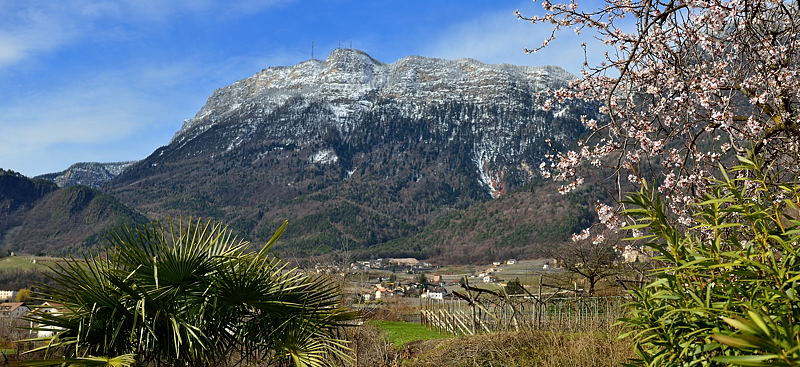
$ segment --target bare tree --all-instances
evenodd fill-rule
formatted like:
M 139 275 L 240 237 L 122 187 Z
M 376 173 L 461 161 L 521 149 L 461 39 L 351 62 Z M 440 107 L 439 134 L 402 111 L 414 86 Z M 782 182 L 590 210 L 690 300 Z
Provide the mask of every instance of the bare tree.
M 618 264 L 621 259 L 617 250 L 607 241 L 601 235 L 594 238 L 586 238 L 577 240 L 572 245 L 561 247 L 554 257 L 564 269 L 585 279 L 588 286 L 587 293 L 591 296 L 595 295 L 596 286 L 600 281 L 606 278 L 611 277 L 620 273 L 621 268 Z

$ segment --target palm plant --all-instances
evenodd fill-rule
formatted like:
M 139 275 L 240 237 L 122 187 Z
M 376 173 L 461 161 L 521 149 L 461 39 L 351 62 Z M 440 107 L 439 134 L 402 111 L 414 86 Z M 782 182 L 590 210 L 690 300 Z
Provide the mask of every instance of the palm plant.
M 38 298 L 62 304 L 63 312 L 33 313 L 32 321 L 54 332 L 53 336 L 39 339 L 47 343 L 35 350 L 44 350 L 49 357 L 56 351 L 62 358 L 47 357 L 37 365 L 98 365 L 98 356 L 106 357 L 109 365 L 222 366 L 246 363 L 268 365 L 326 366 L 331 356 L 347 358 L 345 342 L 336 337 L 340 328 L 358 315 L 339 306 L 339 289 L 328 279 L 304 274 L 271 254 L 270 249 L 286 227 L 285 222 L 259 252 L 249 250 L 249 243 L 235 238 L 227 227 L 212 221 L 179 221 L 165 224 L 157 222 L 131 229 L 125 228 L 110 235 L 111 245 L 104 256 L 86 257 L 82 260 L 59 263 L 53 267 L 53 285 L 43 289 Z

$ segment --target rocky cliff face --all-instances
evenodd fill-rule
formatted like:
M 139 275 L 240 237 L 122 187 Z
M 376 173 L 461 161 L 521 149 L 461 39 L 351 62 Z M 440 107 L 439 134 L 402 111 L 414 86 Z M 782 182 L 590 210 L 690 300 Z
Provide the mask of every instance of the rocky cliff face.
M 128 161 L 126 162 L 100 163 L 90 162 L 84 162 L 73 164 L 64 171 L 46 174 L 34 177 L 51 181 L 55 183 L 60 187 L 68 187 L 82 185 L 94 188 L 99 188 L 122 172 L 126 168 L 136 162 L 134 161 Z
M 579 115 L 595 116 L 597 108 L 581 103 L 558 105 L 548 110 L 541 108 L 540 92 L 565 85 L 573 76 L 558 67 L 529 67 L 483 64 L 471 59 L 447 60 L 409 56 L 389 65 L 379 62 L 359 50 L 336 49 L 326 60 L 311 60 L 289 67 L 270 67 L 251 77 L 215 91 L 195 117 L 187 120 L 169 144 L 133 165 L 109 183 L 108 189 L 124 201 L 153 215 L 190 214 L 222 218 L 254 240 L 264 239 L 286 217 L 292 222 L 284 239 L 285 250 L 305 254 L 323 253 L 332 249 L 366 247 L 408 234 L 450 208 L 460 208 L 504 194 L 537 179 L 537 168 L 548 148 L 546 138 L 557 148 L 570 144 L 583 132 Z
M 310 60 L 291 67 L 268 68 L 251 77 L 216 91 L 194 118 L 187 120 L 170 145 L 183 146 L 211 128 L 236 121 L 236 128 L 225 135 L 227 146 L 209 147 L 222 155 L 256 138 L 262 132 L 272 138 L 302 148 L 320 143 L 326 134 L 335 133 L 344 141 L 358 140 L 368 130 L 385 127 L 387 138 L 408 126 L 406 120 L 422 122 L 417 138 L 433 143 L 439 138 L 445 138 L 447 145 L 465 144 L 479 181 L 492 196 L 500 195 L 507 187 L 531 176 L 542 154 L 537 154 L 547 137 L 555 140 L 557 144 L 572 140 L 581 129 L 575 122 L 583 112 L 582 106 L 568 105 L 546 112 L 539 108 L 536 93 L 563 85 L 574 77 L 559 67 L 524 67 L 509 65 L 487 65 L 471 59 L 447 60 L 409 56 L 392 64 L 384 64 L 357 50 L 337 49 L 325 60 Z M 337 153 L 328 147 L 312 153 L 308 159 L 317 163 L 339 163 Z M 386 122 L 385 126 L 377 125 L 374 117 Z M 279 117 L 275 124 L 267 124 L 273 117 Z

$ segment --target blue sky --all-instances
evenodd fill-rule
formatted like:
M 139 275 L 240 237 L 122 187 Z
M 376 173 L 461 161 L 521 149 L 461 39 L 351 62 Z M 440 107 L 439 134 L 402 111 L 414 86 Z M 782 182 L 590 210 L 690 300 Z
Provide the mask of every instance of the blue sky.
M 268 66 L 290 65 L 309 58 L 312 40 L 315 44 L 317 58 L 323 58 L 339 44 L 364 50 L 377 59 L 389 63 L 410 54 L 454 59 L 468 56 L 484 62 L 530 65 L 560 65 L 573 72 L 579 71 L 583 55 L 574 35 L 567 33 L 544 52 L 527 56 L 521 49 L 538 46 L 548 29 L 515 19 L 515 9 L 527 14 L 541 14 L 541 5 L 526 1 L 444 0 L 440 1 L 246 0 L 213 1 L 209 0 L 99 0 L 0 0 L 0 168 L 12 169 L 29 176 L 61 170 L 79 161 L 111 162 L 144 158 L 159 146 L 166 144 L 185 119 L 193 116 L 213 90 L 249 76 Z

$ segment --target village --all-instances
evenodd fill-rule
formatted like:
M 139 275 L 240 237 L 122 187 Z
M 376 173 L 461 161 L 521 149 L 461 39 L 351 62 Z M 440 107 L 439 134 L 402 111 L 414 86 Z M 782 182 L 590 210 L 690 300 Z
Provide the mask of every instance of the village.
M 467 288 L 484 290 L 501 294 L 513 294 L 534 300 L 544 297 L 575 297 L 585 294 L 585 283 L 555 258 L 546 258 L 519 260 L 511 258 L 482 265 L 441 265 L 414 258 L 380 258 L 371 260 L 355 261 L 345 265 L 317 264 L 304 272 L 327 277 L 338 282 L 341 287 L 344 304 L 361 311 L 365 319 L 396 320 L 423 324 L 450 334 L 469 334 L 475 331 L 450 327 L 445 324 L 434 324 L 430 315 L 430 307 L 464 307 L 464 296 L 458 294 Z M 62 305 L 50 302 L 39 303 L 32 297 L 29 289 L 11 290 L 0 290 L 0 340 L 8 341 L 0 349 L 5 353 L 14 353 L 25 348 L 24 344 L 12 342 L 25 339 L 51 337 L 56 330 L 52 328 L 45 328 L 35 322 L 35 313 L 62 314 L 66 311 Z M 622 252 L 617 259 L 619 267 L 641 261 L 638 255 Z M 605 295 L 619 295 L 619 288 L 609 281 Z M 505 327 L 498 324 L 492 328 Z M 24 261 L 36 261 L 32 258 Z
M 541 275 L 555 276 L 565 271 L 558 267 L 557 259 L 544 259 L 526 260 L 508 259 L 481 266 L 442 266 L 413 258 L 383 258 L 379 259 L 352 262 L 349 267 L 340 267 L 328 265 L 316 265 L 314 272 L 340 277 L 346 284 L 343 288 L 345 297 L 351 304 L 376 304 L 390 299 L 407 298 L 442 300 L 455 297 L 451 291 L 460 289 L 465 281 L 472 285 L 494 290 L 504 289 L 510 281 L 515 280 L 528 287 L 533 287 Z
M 341 266 L 317 264 L 314 268 L 314 272 L 341 278 L 345 299 L 354 304 L 363 304 L 377 303 L 394 298 L 410 298 L 442 300 L 455 297 L 451 292 L 463 287 L 464 281 L 470 285 L 492 290 L 500 290 L 506 288 L 510 282 L 516 282 L 522 287 L 531 291 L 540 286 L 543 281 L 550 284 L 557 284 L 558 292 L 584 292 L 584 285 L 580 275 L 565 269 L 565 265 L 554 258 L 544 258 L 521 260 L 510 258 L 483 265 L 442 266 L 414 258 L 381 258 L 370 260 L 356 261 L 347 266 Z M 614 264 L 603 264 L 603 268 L 611 268 L 621 270 L 614 273 L 625 277 L 633 276 L 629 268 L 648 262 L 649 256 L 631 245 L 615 249 Z M 581 268 L 582 264 L 572 262 L 572 268 Z M 619 293 L 620 289 L 616 287 L 611 293 Z
M 461 280 L 466 276 L 471 284 L 477 284 L 494 289 L 499 289 L 507 285 L 507 278 L 529 277 L 538 272 L 553 270 L 554 259 L 531 260 L 519 262 L 515 259 L 499 261 L 484 267 L 473 266 L 453 267 L 444 267 L 413 258 L 383 258 L 379 259 L 353 262 L 349 267 L 340 267 L 329 265 L 315 265 L 313 272 L 339 278 L 346 281 L 344 294 L 349 303 L 355 305 L 378 305 L 388 299 L 409 298 L 441 300 L 453 297 L 452 291 L 461 287 Z M 25 327 L 30 324 L 24 319 L 34 310 L 41 312 L 60 312 L 60 305 L 51 303 L 38 303 L 31 300 L 27 289 L 20 290 L 0 290 L 0 323 L 5 326 Z M 22 335 L 17 329 L 18 336 L 26 338 L 35 337 L 46 337 L 52 335 L 52 330 L 29 330 Z
M 52 313 L 57 314 L 66 312 L 60 303 L 47 302 L 35 304 L 26 302 L 16 302 L 17 291 L 0 290 L 0 362 L 6 355 L 13 354 L 18 354 L 34 345 L 30 342 L 22 342 L 22 340 L 30 339 L 51 337 L 57 330 L 53 327 L 47 327 L 36 322 L 30 320 L 26 317 L 32 316 L 31 312 L 35 309 L 40 313 Z

